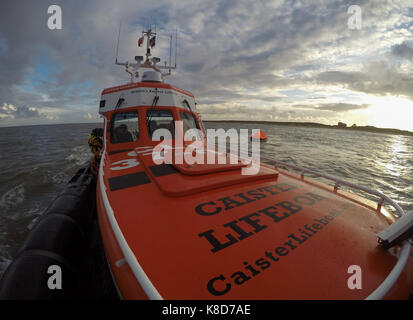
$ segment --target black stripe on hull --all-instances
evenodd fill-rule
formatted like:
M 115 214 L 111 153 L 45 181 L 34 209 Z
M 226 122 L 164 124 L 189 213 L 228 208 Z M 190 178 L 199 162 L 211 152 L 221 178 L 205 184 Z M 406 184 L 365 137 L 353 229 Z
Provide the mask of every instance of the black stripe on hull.
M 139 172 L 125 175 L 111 178 L 108 179 L 109 185 L 111 191 L 114 191 L 127 188 L 141 185 L 146 184 L 151 182 L 150 178 L 148 177 L 146 173 L 142 171 L 143 172 Z
M 113 155 L 114 154 L 126 152 L 133 151 L 133 149 L 124 149 L 120 150 L 117 150 L 111 151 L 110 150 L 109 155 Z
M 178 171 L 176 168 L 169 164 L 160 164 L 162 165 L 158 165 L 152 166 L 149 168 L 154 176 L 157 177 L 178 173 Z

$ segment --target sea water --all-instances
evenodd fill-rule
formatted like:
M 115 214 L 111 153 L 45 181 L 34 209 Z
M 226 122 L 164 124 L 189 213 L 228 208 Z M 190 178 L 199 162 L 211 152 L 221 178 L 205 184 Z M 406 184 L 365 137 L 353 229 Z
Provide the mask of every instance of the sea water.
M 32 126 L 0 128 L 0 277 L 13 258 L 30 230 L 48 206 L 78 169 L 91 155 L 88 145 L 88 135 L 93 128 L 101 126 L 101 124 L 67 124 L 59 125 Z M 232 128 L 262 129 L 269 139 L 260 145 L 262 155 L 272 158 L 336 176 L 341 179 L 383 192 L 398 202 L 405 211 L 413 210 L 413 136 L 394 135 L 328 128 L 316 128 L 267 124 L 241 123 L 206 123 L 206 128 L 222 128 L 226 130 Z

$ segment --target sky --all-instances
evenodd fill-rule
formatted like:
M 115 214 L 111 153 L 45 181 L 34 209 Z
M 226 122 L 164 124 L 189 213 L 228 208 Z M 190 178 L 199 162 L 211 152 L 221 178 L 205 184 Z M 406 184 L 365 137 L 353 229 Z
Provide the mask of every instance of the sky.
M 42 1 L 3 0 L 0 4 L 0 126 L 90 122 L 99 122 L 98 109 L 101 91 L 105 88 L 127 83 L 130 79 L 121 67 L 114 65 L 120 20 L 122 24 L 119 51 L 119 61 L 133 61 L 133 57 L 145 53 L 136 45 L 144 24 L 157 23 L 157 42 L 154 53 L 165 61 L 169 55 L 169 34 L 178 29 L 177 61 L 178 69 L 164 81 L 194 93 L 203 120 L 253 120 L 315 122 L 331 125 L 341 121 L 351 125 L 369 125 L 413 131 L 413 0 L 391 1 L 387 0 L 357 1 L 317 0 L 311 1 L 289 0 L 255 1 L 247 0 L 183 0 L 161 1 L 124 0 Z M 59 5 L 62 10 L 62 29 L 49 30 L 48 25 L 48 9 L 49 5 Z M 355 4 L 359 6 L 360 12 L 349 11 L 349 7 Z

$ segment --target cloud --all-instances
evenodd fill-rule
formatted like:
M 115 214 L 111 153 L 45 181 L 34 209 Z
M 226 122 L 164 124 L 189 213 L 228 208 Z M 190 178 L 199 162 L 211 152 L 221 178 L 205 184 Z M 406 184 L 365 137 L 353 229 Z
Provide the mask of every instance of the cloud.
M 323 110 L 337 112 L 345 112 L 353 110 L 359 110 L 366 109 L 371 105 L 367 104 L 363 104 L 357 105 L 358 104 L 339 103 L 334 103 L 330 104 L 325 104 L 317 107 L 318 110 Z
M 317 80 L 325 84 L 337 84 L 335 83 L 346 84 L 357 83 L 359 82 L 366 81 L 369 79 L 368 75 L 362 72 L 357 72 L 359 71 L 354 72 L 352 71 L 348 72 L 342 71 L 327 71 L 321 73 L 317 75 L 316 80 Z
M 144 52 L 135 45 L 143 24 L 151 15 L 157 24 L 157 42 L 154 54 L 164 59 L 169 55 L 169 35 L 172 30 L 179 29 L 178 48 L 178 68 L 167 81 L 194 93 L 202 110 L 216 117 L 237 117 L 269 119 L 321 119 L 325 121 L 336 121 L 336 113 L 361 110 L 368 102 L 356 100 L 367 94 L 372 96 L 401 95 L 413 99 L 412 73 L 413 69 L 412 48 L 409 40 L 413 34 L 411 9 L 405 1 L 378 0 L 373 2 L 365 0 L 358 1 L 363 13 L 362 30 L 347 29 L 348 8 L 353 2 L 337 0 L 298 1 L 292 0 L 255 1 L 239 0 L 224 1 L 180 0 L 148 2 L 101 0 L 71 2 L 60 0 L 52 2 L 63 7 L 63 29 L 51 31 L 47 27 L 47 11 L 50 1 L 43 0 L 31 1 L 0 1 L 0 104 L 10 104 L 23 111 L 21 115 L 13 114 L 14 120 L 26 118 L 52 121 L 93 121 L 86 114 L 97 115 L 99 96 L 103 88 L 128 82 L 128 77 L 122 68 L 114 65 L 119 24 L 122 18 L 122 29 L 119 51 L 119 60 L 124 61 Z M 296 112 L 295 105 L 308 105 L 316 97 L 322 97 L 323 104 L 310 104 L 315 108 L 306 108 L 302 114 Z M 11 110 L 0 112 L 2 119 L 12 119 Z M 29 111 L 26 106 L 36 106 L 37 114 Z M 225 111 L 218 109 L 219 104 L 225 106 Z
M 245 101 L 254 101 L 257 103 L 268 102 L 272 102 L 281 100 L 285 98 L 285 96 L 281 95 L 256 94 L 249 93 L 243 92 L 236 92 L 236 90 L 213 89 L 204 92 L 204 96 L 208 97 L 199 99 L 199 104 L 211 103 L 209 104 L 218 103 L 223 103 L 229 100 L 233 100 L 238 102 Z
M 229 103 L 220 104 L 204 105 L 198 105 L 197 108 L 205 120 L 223 120 L 221 119 L 230 120 L 266 120 L 270 121 L 275 119 L 274 116 L 278 111 L 276 107 L 267 105 L 257 105 L 253 107 L 252 106 L 234 103 L 229 102 Z
M 405 70 L 401 69 L 400 65 L 395 64 L 390 61 L 382 60 L 378 61 L 373 61 L 366 63 L 360 71 L 329 71 L 318 74 L 315 79 L 318 83 L 326 85 L 341 85 L 350 90 L 368 93 L 380 96 L 389 95 L 401 95 L 413 99 L 413 77 L 411 74 L 411 69 Z
M 342 112 L 346 112 L 354 110 L 362 110 L 366 109 L 371 105 L 367 104 L 361 104 L 339 103 L 326 103 L 324 104 L 295 104 L 292 106 L 296 109 L 309 109 L 325 111 L 338 112 L 338 113 Z
M 11 104 L 8 104 L 4 103 L 0 109 L 0 120 L 10 118 L 15 119 L 24 118 L 22 119 L 32 118 L 36 118 L 41 116 L 39 112 L 36 108 L 32 107 L 22 106 L 15 106 Z
M 413 60 L 413 48 L 412 48 L 409 46 L 408 46 L 407 42 L 403 42 L 403 43 L 395 45 L 391 47 L 391 53 L 396 56 L 410 60 Z

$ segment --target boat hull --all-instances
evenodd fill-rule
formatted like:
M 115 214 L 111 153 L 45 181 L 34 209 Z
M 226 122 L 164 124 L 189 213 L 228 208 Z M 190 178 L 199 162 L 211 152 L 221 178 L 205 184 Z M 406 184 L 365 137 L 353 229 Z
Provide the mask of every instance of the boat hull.
M 16 256 L 8 267 L 0 281 L 0 300 L 51 300 L 84 299 L 119 299 L 108 268 L 97 220 L 95 204 L 95 196 L 96 180 L 90 169 L 90 165 L 88 161 L 82 166 L 55 200 L 50 205 L 30 232 Z
M 178 168 L 154 167 L 150 155 L 134 154 L 129 151 L 108 155 L 102 170 L 98 200 L 98 210 L 105 247 L 118 285 L 123 297 L 129 299 L 336 299 L 364 299 L 380 285 L 397 261 L 396 250 L 384 250 L 378 246 L 376 235 L 393 221 L 384 211 L 378 212 L 369 202 L 349 193 L 333 191 L 331 187 L 309 179 L 304 180 L 287 172 L 264 165 L 261 178 L 240 180 L 233 180 L 234 170 L 197 175 L 184 174 Z M 412 292 L 413 278 L 412 259 L 409 257 L 408 265 L 393 288 L 385 297 L 389 299 L 407 299 Z M 114 189 L 110 179 L 141 173 L 147 176 L 146 182 Z M 353 289 L 349 284 L 352 266 L 360 267 L 362 275 L 362 288 Z M 133 156 L 139 165 L 116 172 L 110 169 L 113 164 Z M 221 179 L 233 182 L 220 185 L 212 183 Z

